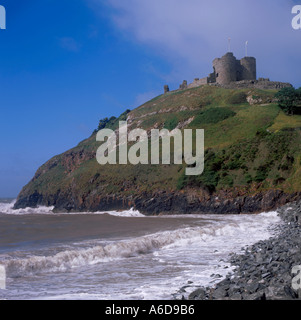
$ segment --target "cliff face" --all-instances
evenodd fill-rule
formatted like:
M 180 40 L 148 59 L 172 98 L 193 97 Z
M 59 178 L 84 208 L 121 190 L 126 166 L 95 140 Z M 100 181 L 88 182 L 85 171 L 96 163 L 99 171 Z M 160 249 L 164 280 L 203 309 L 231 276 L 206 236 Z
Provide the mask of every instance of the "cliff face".
M 133 207 L 145 214 L 230 213 L 253 213 L 273 209 L 290 201 L 298 199 L 301 194 L 301 130 L 301 116 L 286 117 L 273 102 L 275 91 L 265 91 L 254 89 L 228 89 L 205 86 L 181 91 L 167 93 L 152 100 L 127 114 L 129 129 L 142 128 L 149 131 L 153 128 L 205 129 L 205 171 L 201 176 L 189 177 L 185 176 L 185 165 L 99 165 L 96 160 L 96 150 L 100 145 L 95 134 L 72 149 L 53 158 L 39 168 L 32 180 L 24 187 L 18 197 L 15 208 L 40 205 L 53 206 L 59 211 L 95 211 L 128 209 Z M 118 119 L 106 125 L 112 129 L 116 130 Z M 251 106 L 247 101 L 253 101 Z

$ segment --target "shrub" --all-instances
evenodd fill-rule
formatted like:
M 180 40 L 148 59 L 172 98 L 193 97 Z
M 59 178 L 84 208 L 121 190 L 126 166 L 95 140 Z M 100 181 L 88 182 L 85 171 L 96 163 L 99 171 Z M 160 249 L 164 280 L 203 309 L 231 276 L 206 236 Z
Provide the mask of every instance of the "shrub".
M 182 190 L 187 184 L 188 177 L 185 175 L 185 171 L 179 178 L 177 182 L 177 185 L 176 186 L 178 190 Z
M 228 118 L 233 117 L 237 114 L 236 113 L 228 108 L 222 107 L 218 107 L 220 108 L 211 108 L 201 112 L 199 115 L 197 115 L 193 122 L 192 121 L 191 126 L 199 126 L 205 124 L 214 124 L 224 120 Z
M 169 119 L 167 119 L 167 121 L 165 123 L 164 128 L 168 129 L 170 131 L 176 128 L 178 124 L 178 120 L 175 116 Z
M 245 180 L 247 184 L 251 184 L 253 181 L 253 179 L 251 175 L 249 174 L 248 173 L 245 177 Z
M 233 187 L 234 181 L 232 177 L 227 175 L 225 177 L 221 178 L 220 183 L 219 181 L 220 185 L 225 186 Z
M 233 170 L 241 168 L 242 164 L 242 161 L 237 159 L 235 159 L 233 160 L 227 164 L 227 166 L 229 170 Z
M 230 96 L 227 100 L 227 103 L 235 105 L 239 104 L 243 104 L 247 102 L 247 96 L 245 92 L 235 92 L 234 94 Z
M 109 119 L 107 117 L 100 120 L 99 123 L 98 128 L 92 132 L 94 133 L 92 134 L 96 133 L 101 130 L 106 128 L 109 129 L 115 130 L 118 126 L 119 125 L 119 121 L 125 121 L 127 120 L 127 116 L 128 114 L 131 110 L 128 109 L 117 118 L 113 116 Z
M 266 167 L 264 166 L 260 166 L 257 170 L 256 175 L 254 179 L 255 182 L 260 182 L 264 181 L 267 177 L 268 175 L 268 171 Z
M 127 119 L 128 112 L 129 114 L 131 111 L 132 110 L 128 109 L 126 111 L 119 116 L 118 121 L 126 121 Z
M 301 88 L 300 88 L 296 90 L 296 89 L 292 87 L 287 87 L 289 88 L 283 88 L 277 92 L 275 96 L 278 101 L 279 106 L 289 115 L 293 115 L 295 113 L 299 113 L 301 102 Z
M 205 169 L 204 173 L 199 178 L 199 186 L 204 188 L 208 190 L 209 192 L 213 192 L 215 191 L 219 181 L 219 176 L 217 172 L 211 171 Z

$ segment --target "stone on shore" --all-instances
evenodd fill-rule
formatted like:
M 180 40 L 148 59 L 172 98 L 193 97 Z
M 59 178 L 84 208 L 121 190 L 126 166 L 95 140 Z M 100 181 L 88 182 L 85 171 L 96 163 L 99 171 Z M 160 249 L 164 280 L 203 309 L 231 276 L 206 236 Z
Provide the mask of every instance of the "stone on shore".
M 193 300 L 293 300 L 297 299 L 301 300 L 301 286 L 296 290 L 293 289 L 292 284 L 293 277 L 292 270 L 294 266 L 301 265 L 301 201 L 286 205 L 278 210 L 278 214 L 282 219 L 282 223 L 274 228 L 275 236 L 267 240 L 259 242 L 245 249 L 244 254 L 233 254 L 230 259 L 231 264 L 236 267 L 234 274 L 228 274 L 225 279 L 220 282 L 213 288 L 206 288 L 200 287 L 189 295 L 188 299 Z

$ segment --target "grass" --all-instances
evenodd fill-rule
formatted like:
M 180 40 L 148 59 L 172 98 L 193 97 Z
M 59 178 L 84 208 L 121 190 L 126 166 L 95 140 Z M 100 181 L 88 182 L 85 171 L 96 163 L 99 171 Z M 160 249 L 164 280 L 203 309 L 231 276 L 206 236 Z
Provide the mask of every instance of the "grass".
M 269 129 L 272 132 L 277 132 L 286 128 L 301 128 L 301 115 L 288 116 L 281 110 L 278 115 L 273 124 Z
M 206 148 L 224 148 L 244 138 L 251 138 L 255 136 L 258 130 L 269 127 L 278 114 L 279 108 L 275 105 L 270 105 L 268 106 L 239 106 L 233 109 L 236 113 L 236 115 L 215 124 L 207 124 L 203 125 L 203 129 L 205 129 L 205 144 Z M 191 123 L 191 128 L 193 128 Z
M 191 127 L 197 127 L 201 128 L 201 126 L 212 124 L 216 124 L 224 120 L 235 116 L 236 114 L 235 112 L 228 108 L 225 107 L 221 108 L 213 107 L 211 108 L 210 108 L 200 112 L 195 118 L 193 122 L 191 123 Z

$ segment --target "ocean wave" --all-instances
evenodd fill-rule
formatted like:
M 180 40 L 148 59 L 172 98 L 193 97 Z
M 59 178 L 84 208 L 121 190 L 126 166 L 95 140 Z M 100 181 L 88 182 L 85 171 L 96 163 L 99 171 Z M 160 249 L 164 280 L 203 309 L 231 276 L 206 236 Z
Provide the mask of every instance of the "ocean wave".
M 35 214 L 54 214 L 53 212 L 54 206 L 47 207 L 45 206 L 39 206 L 35 208 L 27 207 L 28 208 L 18 209 L 14 209 L 14 206 L 16 202 L 16 199 L 10 202 L 0 202 L 0 214 L 20 215 Z M 124 217 L 146 217 L 138 211 L 131 208 L 130 210 L 118 211 L 95 212 L 81 212 L 63 213 L 59 213 L 60 215 L 69 214 L 99 214 L 97 215 L 108 214 L 113 216 Z
M 237 222 L 233 220 L 225 225 L 222 223 L 213 224 L 209 226 L 184 228 L 172 231 L 166 231 L 122 241 L 113 242 L 103 246 L 99 245 L 86 249 L 69 249 L 50 256 L 31 256 L 27 258 L 15 259 L 14 258 L 2 261 L 6 269 L 8 277 L 21 277 L 25 275 L 51 272 L 66 271 L 73 268 L 127 258 L 143 254 L 147 254 L 165 248 L 172 246 L 178 246 L 185 247 L 191 243 L 198 244 L 206 244 L 207 241 L 220 241 L 219 238 L 234 237 L 238 234 L 248 237 L 248 235 L 256 234 L 260 230 L 260 238 L 265 238 L 269 236 L 268 232 L 264 233 L 268 225 L 278 222 L 278 217 L 274 214 L 265 215 L 254 217 L 253 221 Z
M 0 203 L 0 213 L 5 214 L 21 215 L 30 214 L 51 214 L 54 208 L 53 206 L 49 207 L 43 206 L 39 206 L 35 208 L 31 208 L 29 207 L 21 209 L 14 209 L 14 206 L 16 202 L 16 199 L 9 203 L 1 202 Z
M 93 214 L 108 214 L 113 216 L 122 217 L 139 217 L 141 218 L 146 216 L 142 214 L 141 213 L 133 208 L 129 209 L 131 210 L 117 211 L 100 212 L 96 212 Z

